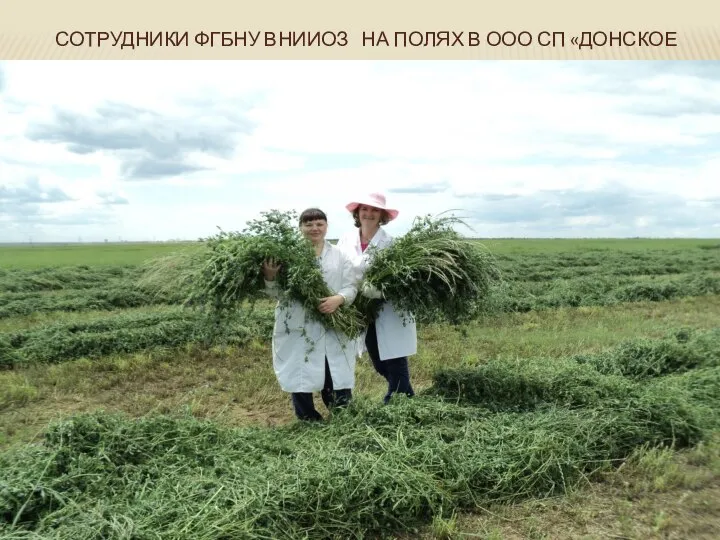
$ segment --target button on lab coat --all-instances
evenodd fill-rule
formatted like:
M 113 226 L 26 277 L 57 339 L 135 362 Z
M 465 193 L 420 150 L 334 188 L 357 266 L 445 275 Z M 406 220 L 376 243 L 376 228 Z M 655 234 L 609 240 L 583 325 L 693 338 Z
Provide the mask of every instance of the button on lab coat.
M 323 389 L 325 378 L 325 358 L 327 357 L 334 389 L 353 389 L 355 382 L 356 349 L 353 340 L 341 333 L 326 329 L 322 323 L 311 318 L 299 302 L 285 300 L 276 282 L 265 280 L 265 293 L 279 301 L 275 308 L 275 320 L 272 341 L 272 351 L 274 372 L 283 392 L 316 392 Z M 333 294 L 340 294 L 345 297 L 345 305 L 351 305 L 357 294 L 357 272 L 351 259 L 339 249 L 326 241 L 319 260 L 324 278 Z
M 412 314 L 398 312 L 391 302 L 385 300 L 375 322 L 380 360 L 385 360 L 407 356 L 411 356 L 417 353 L 417 332 L 416 323 Z M 370 242 L 365 252 L 362 251 L 359 229 L 355 229 L 338 240 L 337 246 L 351 257 L 355 266 L 358 276 L 358 282 L 362 279 L 370 261 L 372 245 L 375 250 L 384 249 L 392 243 L 393 238 L 381 227 Z M 364 335 L 357 340 L 357 352 L 359 357 L 364 351 Z

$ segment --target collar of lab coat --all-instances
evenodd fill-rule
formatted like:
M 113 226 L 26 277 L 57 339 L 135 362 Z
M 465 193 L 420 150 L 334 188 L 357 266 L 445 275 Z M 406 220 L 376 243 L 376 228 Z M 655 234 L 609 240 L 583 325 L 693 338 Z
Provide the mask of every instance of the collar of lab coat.
M 325 257 L 329 250 L 331 245 L 329 241 L 325 239 L 323 246 L 323 248 L 320 255 L 318 256 L 318 260 L 322 260 Z
M 368 245 L 368 250 L 370 246 L 376 246 L 381 243 L 385 241 L 388 235 L 381 226 L 371 240 Z M 356 249 L 358 254 L 362 254 L 361 237 L 359 229 L 356 235 Z M 367 248 L 366 251 L 367 254 Z
M 381 226 L 376 233 L 370 242 L 369 245 L 377 246 L 380 243 L 385 241 L 388 235 L 385 231 Z

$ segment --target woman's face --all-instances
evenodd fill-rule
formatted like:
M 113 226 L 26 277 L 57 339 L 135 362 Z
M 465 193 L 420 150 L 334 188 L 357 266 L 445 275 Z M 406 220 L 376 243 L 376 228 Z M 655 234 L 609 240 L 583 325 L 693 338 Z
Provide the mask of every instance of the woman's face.
M 379 208 L 374 207 L 365 205 L 360 205 L 358 215 L 361 223 L 366 225 L 375 226 L 379 224 L 382 212 Z
M 307 239 L 314 243 L 324 241 L 327 230 L 327 221 L 320 219 L 308 221 L 301 224 L 301 232 Z

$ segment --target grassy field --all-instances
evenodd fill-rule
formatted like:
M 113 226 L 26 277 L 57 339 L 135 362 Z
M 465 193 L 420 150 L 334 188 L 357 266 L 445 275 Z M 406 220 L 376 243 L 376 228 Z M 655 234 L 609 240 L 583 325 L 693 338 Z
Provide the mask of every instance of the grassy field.
M 50 266 L 73 266 L 77 265 L 100 266 L 136 265 L 152 257 L 194 244 L 190 242 L 170 242 L 164 243 L 144 242 L 109 243 L 43 244 L 36 244 L 4 245 L 0 246 L 0 268 L 44 268 Z
M 150 258 L 185 247 L 197 245 L 197 242 L 148 242 L 138 243 L 119 243 L 95 244 L 89 243 L 32 245 L 28 244 L 0 245 L 0 268 L 41 268 L 51 266 L 71 266 L 78 265 L 99 266 L 136 265 Z M 706 249 L 720 249 L 720 240 L 710 239 L 638 239 L 477 239 L 496 254 L 521 254 L 572 253 L 594 251 L 649 251 L 660 250 L 665 251 L 686 250 L 695 248 Z
M 272 371 L 269 337 L 272 329 L 271 303 L 219 330 L 198 314 L 178 307 L 183 291 L 162 295 L 137 285 L 145 261 L 179 248 L 181 244 L 118 244 L 0 247 L 0 538 L 369 538 L 383 535 L 398 538 L 717 538 L 720 529 L 720 240 L 484 240 L 500 262 L 505 280 L 492 292 L 494 310 L 463 328 L 423 324 L 411 370 L 418 397 L 381 407 L 384 386 L 365 357 L 359 362 L 354 406 L 317 427 L 294 422 L 288 397 L 280 391 Z

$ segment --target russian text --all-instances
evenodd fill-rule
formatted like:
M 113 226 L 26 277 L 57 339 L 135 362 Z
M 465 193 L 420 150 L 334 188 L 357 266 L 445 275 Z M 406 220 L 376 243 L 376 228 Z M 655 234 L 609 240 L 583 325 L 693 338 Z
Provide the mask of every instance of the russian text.
M 571 43 L 581 49 L 586 48 L 593 49 L 607 46 L 634 47 L 677 47 L 677 32 L 645 31 L 610 32 L 598 31 L 593 32 L 587 31 L 581 33 L 580 37 L 572 37 Z
M 123 49 L 133 49 L 141 47 L 176 47 L 196 45 L 203 47 L 253 47 L 257 46 L 274 47 L 344 47 L 348 45 L 348 34 L 344 31 L 326 31 L 322 32 L 296 31 L 281 32 L 267 31 L 229 31 L 199 32 L 192 36 L 188 31 L 158 32 L 123 31 L 119 32 L 67 31 L 59 31 L 55 37 L 56 44 L 61 47 L 98 47 L 106 45 Z
M 61 31 L 56 34 L 56 44 L 61 47 L 65 47 L 69 45 L 76 47 L 101 47 L 106 41 L 109 46 L 133 49 L 140 46 L 151 47 L 177 47 L 189 45 L 189 35 L 187 31 L 181 33 L 177 31 L 169 32 L 141 32 L 123 31 L 119 32 L 95 31 Z
M 378 32 L 365 30 L 362 35 L 362 45 L 372 47 L 420 48 L 425 47 L 477 47 L 483 45 L 491 47 L 528 47 L 534 45 L 542 47 L 564 47 L 569 44 L 582 48 L 594 48 L 606 46 L 619 46 L 632 47 L 636 46 L 659 47 L 664 46 L 673 47 L 677 46 L 677 33 L 656 31 L 628 32 L 583 32 L 580 37 L 568 37 L 565 32 L 544 30 L 534 34 L 525 30 L 516 31 L 506 30 L 501 31 L 497 30 L 488 32 L 481 41 L 482 33 L 475 31 L 453 31 L 449 30 L 423 31 L 416 30 L 412 31 Z
M 545 30 L 535 33 L 525 30 L 495 30 L 485 33 L 477 31 L 435 30 L 406 30 L 402 31 L 363 31 L 360 43 L 365 47 L 390 47 L 401 48 L 476 47 L 485 46 L 495 48 L 528 47 L 533 46 L 558 48 L 571 45 L 581 50 L 608 47 L 678 47 L 676 31 L 586 31 L 577 36 L 566 36 L 566 32 Z M 351 39 L 346 31 L 201 31 L 193 34 L 188 31 L 64 31 L 56 32 L 55 41 L 58 47 L 97 47 L 108 46 L 123 49 L 134 49 L 142 47 L 184 47 L 197 46 L 207 48 L 223 47 L 347 47 Z

